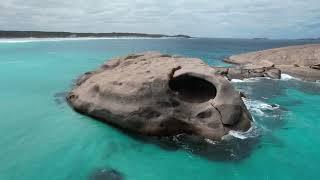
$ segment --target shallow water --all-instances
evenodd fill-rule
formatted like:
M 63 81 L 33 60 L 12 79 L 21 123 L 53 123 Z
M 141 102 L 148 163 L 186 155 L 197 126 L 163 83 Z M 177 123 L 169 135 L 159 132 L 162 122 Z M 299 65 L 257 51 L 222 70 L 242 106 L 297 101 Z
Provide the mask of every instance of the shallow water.
M 250 98 L 246 102 L 254 116 L 257 128 L 244 140 L 236 140 L 231 146 L 227 144 L 216 144 L 214 149 L 196 145 L 197 149 L 177 139 L 170 140 L 144 139 L 123 133 L 109 126 L 78 114 L 71 110 L 64 100 L 64 93 L 69 90 L 74 79 L 82 73 L 93 69 L 111 57 L 150 50 L 156 50 L 165 53 L 176 54 L 201 58 L 211 65 L 226 65 L 221 60 L 226 57 L 238 53 L 296 44 L 311 43 L 306 41 L 280 40 L 205 39 L 204 39 L 103 39 L 105 40 L 26 41 L 8 42 L 0 39 L 0 137 L 0 179 L 7 180 L 78 179 L 103 178 L 109 175 L 119 174 L 125 179 L 133 180 L 196 179 L 291 179 L 318 179 L 319 172 L 318 168 L 320 145 L 319 135 L 320 129 L 319 107 L 320 95 L 320 84 L 303 82 L 291 79 L 287 80 L 273 80 L 263 79 L 234 83 L 238 89 L 245 92 Z

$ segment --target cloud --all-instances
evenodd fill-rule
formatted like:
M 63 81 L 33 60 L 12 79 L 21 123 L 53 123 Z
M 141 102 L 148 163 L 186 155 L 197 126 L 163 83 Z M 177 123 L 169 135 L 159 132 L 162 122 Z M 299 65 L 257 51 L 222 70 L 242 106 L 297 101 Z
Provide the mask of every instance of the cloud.
M 280 1 L 276 0 L 229 0 L 225 2 L 218 0 L 121 0 L 114 1 L 108 0 L 97 0 L 93 1 L 83 0 L 27 0 L 2 0 L 0 3 L 0 29 L 11 30 L 35 30 L 58 31 L 93 32 L 145 32 L 149 33 L 184 34 L 207 37 L 249 37 L 293 38 L 312 37 L 318 37 L 320 28 L 320 0 L 284 0 Z

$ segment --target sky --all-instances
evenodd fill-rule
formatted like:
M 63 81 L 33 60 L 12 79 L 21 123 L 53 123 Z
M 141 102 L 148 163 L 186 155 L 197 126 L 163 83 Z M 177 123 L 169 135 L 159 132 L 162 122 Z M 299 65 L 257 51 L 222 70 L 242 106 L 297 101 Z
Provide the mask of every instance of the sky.
M 186 34 L 198 37 L 206 37 L 253 38 L 257 37 L 278 38 L 311 38 L 320 37 L 320 0 L 205 0 L 0 0 L 0 30 L 30 30 L 53 31 L 92 32 L 127 32 L 173 34 Z

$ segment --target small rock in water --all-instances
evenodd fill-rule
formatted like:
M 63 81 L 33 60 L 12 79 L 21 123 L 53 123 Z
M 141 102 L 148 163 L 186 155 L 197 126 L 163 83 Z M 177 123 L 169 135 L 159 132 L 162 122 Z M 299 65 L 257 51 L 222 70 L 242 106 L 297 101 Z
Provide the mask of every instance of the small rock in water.
M 67 96 L 67 92 L 57 92 L 59 93 L 55 93 L 53 97 L 54 97 L 54 100 L 56 104 L 60 105 L 64 103 L 65 101 L 66 103 L 65 99 Z
M 113 169 L 101 169 L 96 171 L 95 171 L 90 178 L 90 180 L 124 180 L 124 179 L 123 175 L 119 172 Z

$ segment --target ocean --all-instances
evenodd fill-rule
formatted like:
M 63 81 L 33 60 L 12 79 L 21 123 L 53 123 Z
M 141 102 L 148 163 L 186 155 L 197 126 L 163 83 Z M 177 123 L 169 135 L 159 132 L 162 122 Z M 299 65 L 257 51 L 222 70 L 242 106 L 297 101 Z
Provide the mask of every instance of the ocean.
M 320 43 L 320 41 L 300 40 L 286 40 L 210 39 L 206 38 L 184 39 L 129 39 L 54 39 L 0 40 L 0 176 L 0 180 L 67 180 L 100 179 L 155 180 L 207 180 L 211 179 L 236 180 L 284 180 L 319 179 L 320 145 L 319 133 L 320 129 L 320 83 L 304 82 L 286 75 L 281 80 L 255 79 L 233 82 L 236 88 L 246 93 L 248 97 L 245 101 L 254 118 L 254 128 L 248 133 L 241 134 L 233 132 L 238 138 L 229 144 L 222 144 L 218 142 L 210 142 L 215 147 L 211 149 L 201 145 L 195 146 L 179 141 L 179 137 L 163 139 L 138 137 L 124 133 L 110 126 L 74 112 L 64 100 L 65 93 L 70 90 L 75 79 L 83 73 L 94 69 L 110 58 L 136 52 L 151 51 L 201 58 L 210 65 L 227 66 L 222 60 L 230 55 L 259 50 L 284 46 L 311 43 Z

